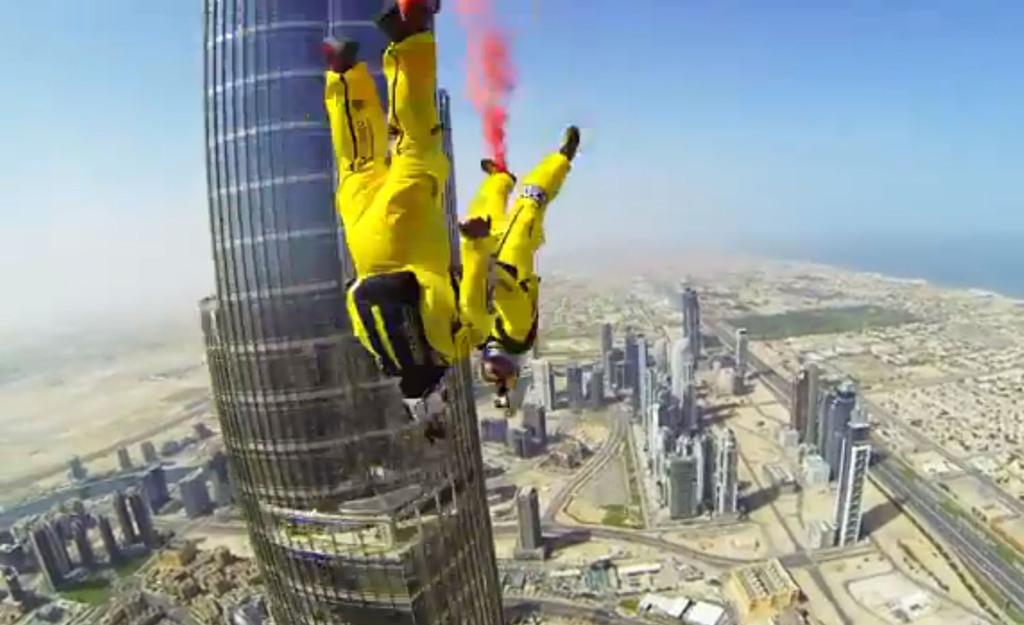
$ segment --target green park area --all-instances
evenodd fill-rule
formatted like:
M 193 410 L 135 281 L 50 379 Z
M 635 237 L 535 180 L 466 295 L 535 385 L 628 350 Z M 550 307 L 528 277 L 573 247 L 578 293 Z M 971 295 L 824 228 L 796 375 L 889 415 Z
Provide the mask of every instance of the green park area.
M 107 603 L 113 594 L 115 579 L 119 580 L 132 576 L 148 561 L 148 555 L 116 563 L 107 573 L 101 573 L 77 583 L 65 589 L 61 589 L 59 593 L 65 599 L 85 604 L 98 606 Z
M 602 524 L 610 526 L 628 529 L 641 529 L 642 525 L 629 506 L 623 505 L 607 505 L 602 507 L 604 513 Z
M 97 606 L 105 604 L 110 598 L 113 591 L 113 587 L 110 580 L 104 577 L 96 577 L 81 582 L 67 589 L 61 590 L 59 594 L 65 599 L 85 604 Z
M 636 597 L 628 597 L 623 599 L 619 603 L 619 607 L 628 612 L 634 614 L 638 611 L 640 602 L 640 598 Z
M 733 327 L 747 329 L 749 337 L 754 340 L 775 340 L 793 337 L 820 334 L 832 334 L 863 331 L 873 328 L 893 326 L 918 321 L 915 316 L 907 312 L 873 305 L 860 305 L 844 307 L 811 309 L 768 315 L 748 315 L 731 318 L 727 320 Z

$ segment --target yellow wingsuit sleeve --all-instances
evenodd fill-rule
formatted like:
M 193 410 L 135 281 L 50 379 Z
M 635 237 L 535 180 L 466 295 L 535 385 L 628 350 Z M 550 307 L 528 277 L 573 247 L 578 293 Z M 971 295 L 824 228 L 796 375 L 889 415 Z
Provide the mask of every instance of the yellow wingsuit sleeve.
M 388 146 L 386 122 L 374 79 L 366 63 L 359 63 L 342 75 L 330 70 L 325 71 L 325 86 L 324 99 L 331 131 L 331 137 L 340 179 L 348 174 L 370 166 L 383 166 Z
M 470 349 L 477 347 L 487 339 L 493 323 L 492 315 L 488 305 L 488 299 L 490 264 L 496 246 L 493 235 L 474 240 L 463 236 L 461 241 L 462 263 L 462 277 L 459 292 L 459 305 L 462 327 L 467 336 Z
M 513 177 L 504 171 L 487 175 L 481 184 L 475 197 L 470 206 L 469 218 L 490 218 L 492 226 L 492 235 L 504 231 L 508 199 L 515 183 Z

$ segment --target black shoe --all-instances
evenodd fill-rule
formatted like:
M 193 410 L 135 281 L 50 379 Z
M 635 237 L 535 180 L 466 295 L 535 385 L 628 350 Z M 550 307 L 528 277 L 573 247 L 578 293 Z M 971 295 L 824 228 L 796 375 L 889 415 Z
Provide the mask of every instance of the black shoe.
M 574 126 L 569 126 L 564 133 L 562 146 L 559 151 L 570 161 L 574 159 L 580 143 L 580 131 L 578 127 Z
M 433 28 L 433 16 L 440 10 L 440 3 L 436 0 L 412 0 L 405 15 L 401 15 L 401 10 L 398 0 L 386 0 L 382 11 L 375 21 L 377 25 L 392 42 L 398 43 L 413 35 L 429 31 Z
M 329 69 L 338 73 L 343 73 L 355 66 L 358 61 L 359 42 L 352 40 L 342 40 L 332 37 L 328 37 L 323 40 L 322 47 L 325 62 Z
M 506 169 L 500 167 L 494 160 L 485 158 L 480 161 L 482 171 L 488 175 L 492 175 L 498 173 L 504 173 L 510 176 L 514 184 L 517 180 L 516 176 Z

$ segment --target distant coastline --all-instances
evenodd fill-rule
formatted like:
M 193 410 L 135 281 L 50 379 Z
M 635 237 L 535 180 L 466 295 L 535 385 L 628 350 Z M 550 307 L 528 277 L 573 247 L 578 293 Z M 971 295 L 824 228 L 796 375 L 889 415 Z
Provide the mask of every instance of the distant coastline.
M 898 279 L 925 281 L 934 286 L 985 292 L 1015 300 L 1024 300 L 1024 235 L 1019 237 L 998 235 L 984 237 L 939 239 L 928 241 L 882 237 L 852 239 L 848 241 L 829 240 L 832 246 L 816 243 L 776 244 L 757 246 L 764 255 L 781 260 L 812 262 L 850 270 L 875 273 Z

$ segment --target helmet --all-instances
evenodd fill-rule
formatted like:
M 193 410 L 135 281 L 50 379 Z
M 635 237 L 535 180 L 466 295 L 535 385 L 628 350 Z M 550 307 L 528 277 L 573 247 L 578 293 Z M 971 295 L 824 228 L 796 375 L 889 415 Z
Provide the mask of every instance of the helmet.
M 519 373 L 519 364 L 516 357 L 509 354 L 496 342 L 490 342 L 482 349 L 481 368 L 481 375 L 484 380 L 497 385 L 499 395 L 503 395 L 514 386 Z

